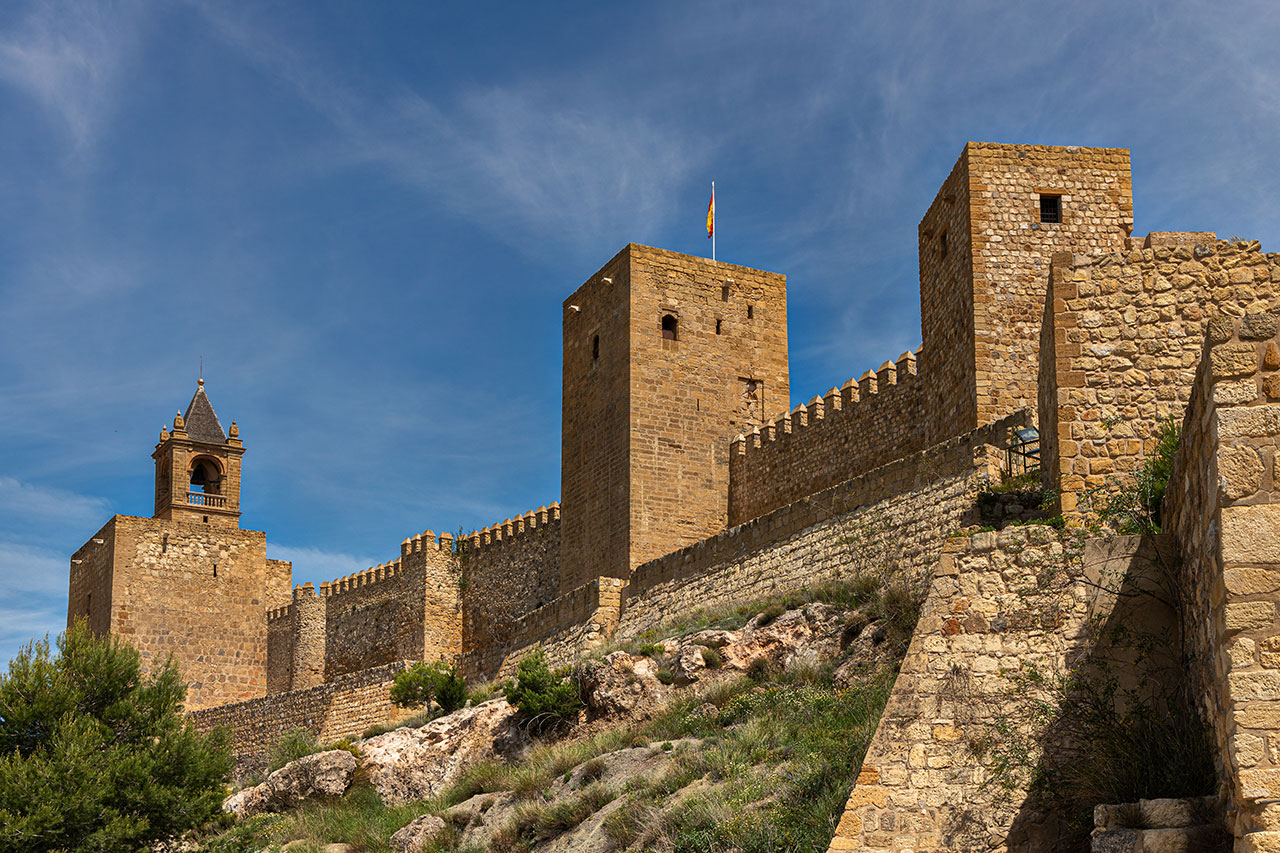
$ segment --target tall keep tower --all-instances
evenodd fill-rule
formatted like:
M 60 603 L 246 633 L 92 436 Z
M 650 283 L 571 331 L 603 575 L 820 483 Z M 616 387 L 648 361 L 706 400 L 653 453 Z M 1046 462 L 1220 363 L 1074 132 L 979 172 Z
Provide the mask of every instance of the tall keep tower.
M 241 460 L 243 449 L 237 424 L 232 421 L 229 437 L 224 431 L 204 390 L 204 379 L 199 379 L 197 389 L 184 414 L 175 416 L 172 433 L 163 428 L 153 456 L 156 464 L 154 517 L 177 521 L 208 523 L 238 527 Z
M 1038 347 L 1051 258 L 1055 252 L 1094 253 L 1121 250 L 1134 225 L 1129 151 L 1125 149 L 1013 145 L 969 142 L 918 227 L 923 349 L 918 364 L 931 392 L 926 404 L 930 445 L 1026 407 L 1035 410 Z
M 561 580 L 562 593 L 598 576 L 625 577 L 632 567 L 721 531 L 727 524 L 729 438 L 789 408 L 785 276 L 638 245 L 631 243 L 564 301 Z
M 71 557 L 67 623 L 85 618 L 94 632 L 119 636 L 138 649 L 145 670 L 162 665 L 172 654 L 188 687 L 186 707 L 190 710 L 263 696 L 267 687 L 267 610 L 290 602 L 291 563 L 267 558 L 265 533 L 239 528 L 240 463 L 243 449 L 234 420 L 226 436 L 200 382 L 185 415 L 175 416 L 172 430 L 163 427 L 153 457 L 156 463 L 155 512 L 152 518 L 115 515 Z

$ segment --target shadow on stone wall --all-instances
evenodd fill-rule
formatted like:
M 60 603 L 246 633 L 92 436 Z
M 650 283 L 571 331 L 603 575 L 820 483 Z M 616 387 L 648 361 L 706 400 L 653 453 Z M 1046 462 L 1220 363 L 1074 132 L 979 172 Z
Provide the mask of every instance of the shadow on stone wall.
M 1210 737 L 1196 712 L 1187 677 L 1189 646 L 1180 633 L 1176 550 L 1169 535 L 1093 540 L 1077 581 L 1091 588 L 1089 613 L 1067 657 L 1063 676 L 1043 681 L 1031 678 L 1013 682 L 1024 689 L 1023 702 L 1008 704 L 1003 728 L 1041 724 L 1040 733 L 1027 743 L 1027 754 L 1038 756 L 1029 766 L 1030 790 L 1013 820 L 1006 841 L 1008 851 L 1089 851 L 1094 806 L 1105 803 L 1129 803 L 1144 799 L 1200 796 L 1214 793 L 1215 783 Z

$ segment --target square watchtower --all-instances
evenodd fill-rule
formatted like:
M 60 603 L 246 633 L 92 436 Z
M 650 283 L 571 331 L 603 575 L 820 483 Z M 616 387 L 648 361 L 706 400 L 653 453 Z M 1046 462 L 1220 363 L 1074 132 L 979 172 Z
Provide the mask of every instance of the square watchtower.
M 1051 260 L 1054 252 L 1097 253 L 1121 250 L 1134 225 L 1129 153 L 1128 149 L 1015 145 L 969 142 L 918 227 L 923 349 L 919 368 L 928 385 L 928 444 L 936 443 L 1026 407 L 1035 410 L 1039 337 Z
M 634 244 L 628 245 L 564 301 L 561 586 L 562 593 L 598 576 L 625 577 L 634 566 L 720 532 L 728 521 L 728 448 L 731 437 L 789 408 L 785 276 Z

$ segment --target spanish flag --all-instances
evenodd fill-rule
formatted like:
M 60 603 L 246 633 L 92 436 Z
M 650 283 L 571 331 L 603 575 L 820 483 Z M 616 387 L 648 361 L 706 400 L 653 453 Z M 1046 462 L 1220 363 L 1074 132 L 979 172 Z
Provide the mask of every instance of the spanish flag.
M 713 238 L 715 225 L 715 202 L 714 183 L 713 181 L 710 199 L 707 212 L 706 223 L 707 236 L 709 239 Z

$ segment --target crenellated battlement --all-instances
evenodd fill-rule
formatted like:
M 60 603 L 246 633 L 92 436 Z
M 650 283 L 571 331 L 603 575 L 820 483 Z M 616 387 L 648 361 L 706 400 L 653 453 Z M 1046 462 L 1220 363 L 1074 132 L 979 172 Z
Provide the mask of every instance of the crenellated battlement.
M 839 389 L 833 388 L 746 434 L 740 434 L 730 442 L 729 524 L 739 524 L 924 447 L 924 382 L 917 370 L 922 348 L 915 349 L 845 382 Z
M 547 505 L 482 529 L 474 531 L 464 538 L 468 549 L 472 550 L 509 543 L 523 536 L 540 532 L 545 532 L 550 525 L 557 525 L 560 521 L 560 506 L 557 501 Z
M 856 407 L 876 405 L 880 393 L 892 393 L 890 389 L 913 384 L 916 380 L 919 349 L 902 353 L 896 360 L 885 362 L 874 371 L 868 370 L 859 377 L 849 379 L 839 388 L 832 387 L 823 395 L 813 397 L 807 404 L 798 405 L 747 434 L 740 434 L 730 441 L 732 453 L 738 456 L 747 455 L 768 443 L 787 439 L 792 436 L 802 439 L 806 427 L 841 417 L 857 417 L 861 414 Z
M 404 572 L 401 560 L 397 559 L 391 562 L 383 563 L 329 582 L 320 583 L 319 596 L 323 598 L 352 592 L 384 583 L 399 580 Z

